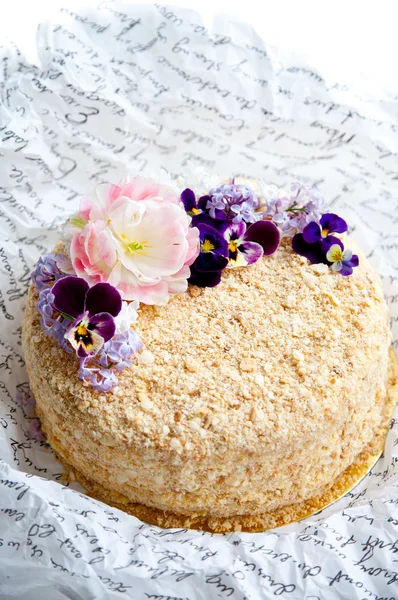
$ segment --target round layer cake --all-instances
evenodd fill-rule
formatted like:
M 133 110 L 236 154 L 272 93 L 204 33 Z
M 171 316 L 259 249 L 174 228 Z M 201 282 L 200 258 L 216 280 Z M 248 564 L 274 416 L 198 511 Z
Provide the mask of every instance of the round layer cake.
M 67 353 L 43 331 L 36 305 L 39 296 L 32 286 L 30 290 L 23 324 L 23 341 L 31 386 L 44 431 L 57 454 L 78 479 L 103 499 L 122 505 L 137 507 L 137 515 L 167 526 L 188 526 L 202 524 L 216 531 L 239 529 L 241 521 L 250 517 L 258 524 L 262 515 L 322 494 L 373 440 L 384 417 L 387 398 L 386 385 L 390 339 L 388 316 L 379 279 L 361 252 L 359 265 L 350 277 L 342 277 L 323 264 L 310 264 L 307 259 L 293 252 L 290 241 L 284 239 L 275 255 L 263 258 L 249 268 L 226 269 L 217 288 L 189 286 L 187 293 L 174 295 L 166 306 L 141 305 L 135 330 L 146 343 L 130 368 L 121 371 L 117 388 L 102 394 L 78 379 L 76 357 Z

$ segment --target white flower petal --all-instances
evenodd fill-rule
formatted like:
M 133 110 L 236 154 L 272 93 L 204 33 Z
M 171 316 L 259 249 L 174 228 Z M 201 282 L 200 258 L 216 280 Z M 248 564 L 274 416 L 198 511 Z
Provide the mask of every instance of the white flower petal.
M 345 249 L 342 255 L 342 261 L 347 261 L 351 259 L 353 254 L 351 250 L 349 249 Z
M 139 306 L 139 301 L 135 300 L 131 302 L 122 301 L 122 309 L 115 319 L 116 328 L 120 333 L 124 333 L 130 328 L 132 324 L 136 322 L 138 318 L 137 310 Z
M 337 261 L 332 264 L 332 270 L 336 272 L 338 272 L 342 269 L 343 265 L 342 261 Z

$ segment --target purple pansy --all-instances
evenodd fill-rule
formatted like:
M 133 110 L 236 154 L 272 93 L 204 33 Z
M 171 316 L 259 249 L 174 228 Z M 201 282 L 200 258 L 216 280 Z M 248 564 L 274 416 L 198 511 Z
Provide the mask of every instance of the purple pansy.
M 32 281 L 36 289 L 39 293 L 39 300 L 36 306 L 42 318 L 41 323 L 46 334 L 56 339 L 63 349 L 68 352 L 72 351 L 64 336 L 70 324 L 70 322 L 61 315 L 54 315 L 54 310 L 53 306 L 54 296 L 52 292 L 52 287 L 55 282 L 67 275 L 59 268 L 59 264 L 67 259 L 66 255 L 60 253 L 56 255 L 52 254 L 46 254 L 39 258 L 31 275 Z
M 186 212 L 192 217 L 201 213 L 205 207 L 206 202 L 202 203 L 199 198 L 199 202 L 197 202 L 195 194 L 189 187 L 183 190 L 180 197 Z M 201 202 L 202 206 L 200 207 L 199 205 Z
M 223 211 L 215 211 L 215 218 L 211 217 L 206 207 L 210 197 L 208 195 L 200 197 L 197 202 L 194 192 L 191 189 L 187 188 L 181 193 L 181 198 L 186 212 L 193 218 L 191 223 L 193 227 L 197 227 L 201 224 L 205 224 L 217 229 L 223 226 L 225 220 L 227 219 Z
M 352 274 L 354 268 L 359 265 L 359 260 L 358 256 L 353 254 L 351 250 L 342 248 L 340 244 L 333 244 L 329 249 L 326 255 L 328 261 L 331 265 L 332 270 L 339 273 L 344 276 L 348 276 Z
M 292 247 L 295 252 L 300 255 L 303 256 L 309 260 L 311 264 L 323 263 L 327 265 L 326 255 L 322 247 L 322 243 L 320 242 L 312 243 L 312 244 L 305 241 L 302 233 L 297 233 L 292 239 Z
M 200 240 L 200 252 L 194 263 L 194 266 L 197 271 L 219 271 L 225 268 L 228 263 L 228 245 L 222 234 L 212 227 L 205 224 L 198 225 Z
M 190 266 L 191 274 L 188 282 L 193 285 L 200 287 L 214 287 L 218 285 L 221 281 L 222 270 L 218 271 L 209 271 L 205 272 L 196 270 L 194 265 Z
M 116 329 L 114 319 L 120 312 L 122 305 L 122 300 L 119 292 L 114 287 L 107 283 L 98 283 L 90 288 L 87 282 L 80 277 L 68 276 L 57 281 L 51 290 L 54 297 L 53 304 L 54 308 L 69 319 L 74 320 L 66 332 L 65 337 L 76 351 L 78 356 L 82 358 L 95 355 L 107 341 L 113 337 Z
M 270 221 L 259 221 L 247 228 L 245 223 L 242 221 L 238 223 L 230 223 L 224 232 L 224 236 L 228 244 L 228 252 L 229 254 L 228 267 L 239 267 L 253 264 L 259 260 L 263 255 L 272 255 L 277 249 L 280 242 L 280 233 L 277 227 Z
M 200 240 L 200 252 L 198 256 L 191 267 L 191 275 L 189 281 L 192 284 L 202 287 L 213 287 L 219 283 L 221 278 L 221 271 L 228 265 L 228 243 L 221 233 L 212 227 L 206 224 L 198 224 Z
M 279 230 L 275 224 L 267 220 L 261 220 L 250 225 L 247 229 L 246 234 L 246 238 L 252 242 L 256 242 L 262 246 L 264 256 L 269 256 L 275 253 L 279 246 L 281 238 L 281 235 Z
M 335 240 L 339 239 L 330 234 L 337 233 L 343 233 L 347 231 L 347 224 L 344 219 L 333 213 L 326 213 L 321 216 L 320 223 L 314 222 L 309 223 L 303 230 L 303 237 L 305 242 L 312 244 L 320 242 L 323 250 L 325 254 L 333 244 L 339 243 Z
M 344 246 L 340 239 L 330 234 L 335 233 L 342 233 L 347 231 L 347 224 L 343 219 L 332 213 L 326 213 L 320 217 L 320 223 L 312 222 L 307 225 L 302 232 L 295 235 L 292 240 L 292 247 L 295 252 L 307 258 L 313 264 L 319 263 L 330 264 L 326 256 L 329 249 L 332 245 L 338 246 L 344 251 Z

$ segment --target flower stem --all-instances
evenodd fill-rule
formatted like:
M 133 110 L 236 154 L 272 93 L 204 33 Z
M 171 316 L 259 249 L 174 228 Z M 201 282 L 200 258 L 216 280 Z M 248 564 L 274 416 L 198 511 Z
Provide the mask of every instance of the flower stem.
M 287 212 L 293 212 L 294 214 L 298 212 L 300 212 L 308 214 L 308 211 L 306 207 L 301 207 L 301 208 L 297 206 L 297 202 L 295 200 L 294 202 L 287 210 Z

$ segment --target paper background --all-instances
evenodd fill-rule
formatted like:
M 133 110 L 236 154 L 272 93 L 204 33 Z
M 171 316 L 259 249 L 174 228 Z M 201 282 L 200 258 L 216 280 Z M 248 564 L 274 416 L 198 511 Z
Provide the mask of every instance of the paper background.
M 277 596 L 300 600 L 398 598 L 398 412 L 389 433 L 385 456 L 359 486 L 333 507 L 308 520 L 271 533 L 216 535 L 185 530 L 169 531 L 150 526 L 81 494 L 79 486 L 64 487 L 57 482 L 63 470 L 46 443 L 30 440 L 31 413 L 16 402 L 17 391 L 26 390 L 27 380 L 21 349 L 21 318 L 31 270 L 39 255 L 54 246 L 64 219 L 76 208 L 80 194 L 101 181 L 116 181 L 126 173 L 156 172 L 163 167 L 173 175 L 186 173 L 188 161 L 212 173 L 255 176 L 280 185 L 295 180 L 317 184 L 333 208 L 353 226 L 351 231 L 381 275 L 392 316 L 394 343 L 398 348 L 398 95 L 364 85 L 349 86 L 267 44 L 248 25 L 215 15 L 210 24 L 194 11 L 156 5 L 152 7 L 127 6 L 104 2 L 90 12 L 63 11 L 54 22 L 40 26 L 37 38 L 37 59 L 30 63 L 11 42 L 1 48 L 0 82 L 0 397 L 0 598 L 14 597 L 41 586 L 42 597 L 51 597 L 51 588 L 73 599 L 128 597 L 160 600 L 265 599 Z

